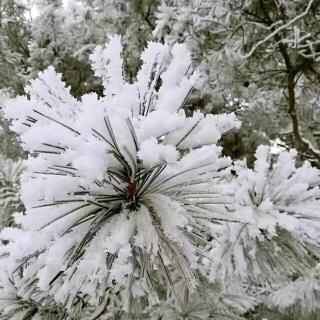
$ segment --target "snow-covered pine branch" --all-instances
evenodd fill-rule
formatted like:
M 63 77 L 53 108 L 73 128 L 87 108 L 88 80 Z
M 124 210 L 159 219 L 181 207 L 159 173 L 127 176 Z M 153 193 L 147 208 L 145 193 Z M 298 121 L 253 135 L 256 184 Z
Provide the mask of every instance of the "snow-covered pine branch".
M 192 117 L 185 117 L 183 106 L 198 77 L 197 72 L 192 73 L 190 56 L 184 44 L 169 46 L 151 42 L 142 54 L 142 66 L 134 83 L 128 83 L 123 80 L 120 37 L 113 37 L 105 48 L 99 48 L 91 57 L 96 74 L 102 76 L 106 95 L 100 98 L 94 93 L 83 96 L 80 101 L 73 98 L 52 66 L 40 74 L 27 89 L 28 95 L 15 98 L 6 103 L 6 117 L 12 121 L 12 129 L 20 135 L 24 148 L 30 154 L 25 163 L 26 169 L 22 178 L 22 196 L 26 209 L 26 215 L 16 215 L 16 222 L 22 230 L 6 228 L 1 234 L 0 238 L 11 242 L 2 248 L 0 255 L 6 255 L 1 262 L 1 278 L 10 275 L 11 279 L 29 287 L 30 300 L 41 303 L 38 292 L 46 292 L 49 300 L 53 299 L 71 314 L 76 298 L 84 298 L 101 313 L 105 312 L 104 308 L 121 298 L 121 308 L 129 312 L 133 302 L 144 300 L 152 305 L 168 295 L 176 295 L 175 282 L 181 279 L 191 292 L 197 287 L 197 266 L 202 253 L 201 241 L 205 243 L 212 219 L 228 214 L 215 185 L 221 178 L 223 169 L 230 165 L 230 159 L 221 156 L 221 148 L 216 145 L 222 134 L 239 125 L 233 114 L 206 117 L 197 111 Z
M 289 283 L 282 288 L 272 293 L 267 299 L 267 305 L 272 308 L 276 308 L 282 312 L 285 312 L 289 310 L 294 310 L 295 312 L 299 312 L 303 314 L 318 313 L 320 309 L 320 264 L 311 271 L 311 273 L 307 274 L 300 278 L 296 280 Z
M 234 170 L 235 174 L 234 183 L 229 185 L 228 192 L 234 195 L 235 204 L 234 209 L 240 223 L 229 223 L 217 228 L 218 244 L 212 253 L 216 267 L 211 271 L 230 292 L 241 292 L 260 297 L 280 288 L 291 279 L 305 276 L 317 265 L 320 255 L 320 214 L 319 210 L 320 202 L 320 172 L 307 162 L 297 168 L 295 163 L 297 152 L 293 150 L 282 152 L 277 159 L 273 159 L 268 146 L 260 146 L 256 152 L 256 161 L 253 169 L 247 168 L 244 162 L 236 163 Z

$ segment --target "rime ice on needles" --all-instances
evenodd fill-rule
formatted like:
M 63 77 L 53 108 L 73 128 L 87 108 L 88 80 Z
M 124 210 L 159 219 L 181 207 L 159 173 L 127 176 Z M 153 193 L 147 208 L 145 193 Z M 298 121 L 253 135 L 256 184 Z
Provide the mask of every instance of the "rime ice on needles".
M 213 253 L 217 266 L 218 275 L 225 286 L 234 292 L 243 290 L 254 291 L 253 287 L 259 287 L 265 293 L 278 288 L 292 277 L 302 276 L 316 265 L 316 257 L 320 256 L 319 246 L 320 240 L 320 215 L 319 211 L 320 201 L 320 173 L 307 162 L 300 167 L 295 167 L 296 150 L 291 150 L 280 154 L 275 162 L 268 146 L 260 146 L 256 152 L 256 161 L 253 169 L 247 168 L 244 163 L 237 163 L 234 169 L 237 176 L 234 180 L 234 188 L 229 187 L 229 192 L 233 193 L 235 198 L 235 205 L 234 209 L 239 223 L 229 223 L 219 231 L 221 244 Z
M 181 277 L 191 292 L 197 285 L 195 273 L 201 250 L 196 241 L 210 231 L 209 224 L 213 209 L 220 198 L 209 184 L 220 179 L 220 170 L 230 165 L 230 160 L 221 156 L 221 148 L 216 146 L 221 134 L 239 126 L 234 115 L 205 116 L 198 112 L 187 118 L 182 108 L 198 77 L 196 72 L 192 73 L 190 56 L 184 45 L 176 45 L 171 49 L 166 45 L 151 42 L 142 54 L 142 65 L 135 82 L 131 84 L 124 81 L 122 65 L 120 37 L 113 37 L 105 48 L 99 47 L 91 57 L 96 75 L 102 76 L 105 96 L 99 99 L 94 93 L 83 96 L 80 102 L 74 99 L 52 67 L 40 73 L 27 89 L 28 97 L 20 97 L 10 100 L 6 106 L 6 117 L 12 120 L 12 129 L 20 134 L 24 149 L 30 152 L 22 182 L 22 198 L 26 207 L 26 215 L 16 215 L 16 221 L 22 228 L 19 238 L 13 237 L 15 230 L 7 229 L 1 234 L 1 238 L 14 241 L 0 250 L 11 252 L 1 266 L 15 277 L 16 264 L 23 268 L 22 279 L 28 282 L 32 278 L 39 290 L 47 291 L 56 301 L 71 309 L 76 296 L 88 296 L 92 305 L 104 305 L 110 298 L 121 295 L 124 309 L 129 309 L 131 301 L 144 296 L 152 303 L 158 301 L 157 284 L 166 282 L 168 290 L 174 292 L 174 281 Z
M 317 314 L 320 309 L 320 265 L 318 265 L 311 273 L 307 275 L 288 284 L 279 290 L 271 294 L 267 299 L 267 303 L 270 308 L 276 308 L 282 312 L 289 310 L 301 311 L 304 313 L 313 313 Z

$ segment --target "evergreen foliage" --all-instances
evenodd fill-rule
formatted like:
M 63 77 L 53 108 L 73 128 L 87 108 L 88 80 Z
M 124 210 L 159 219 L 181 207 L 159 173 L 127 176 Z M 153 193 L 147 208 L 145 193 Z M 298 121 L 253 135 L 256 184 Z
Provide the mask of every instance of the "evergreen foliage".
M 0 319 L 11 320 L 123 319 L 256 320 L 318 320 L 320 311 L 320 189 L 319 112 L 320 6 L 317 0 L 290 1 L 155 0 L 73 0 L 0 0 Z

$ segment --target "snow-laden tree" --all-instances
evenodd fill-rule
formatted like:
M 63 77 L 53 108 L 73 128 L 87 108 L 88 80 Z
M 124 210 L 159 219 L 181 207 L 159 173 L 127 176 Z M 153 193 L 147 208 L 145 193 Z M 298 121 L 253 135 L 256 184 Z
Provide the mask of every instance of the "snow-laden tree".
M 230 102 L 230 96 L 239 100 L 231 100 L 232 108 L 239 107 L 244 99 L 247 103 L 248 112 L 244 112 L 243 119 L 251 118 L 262 119 L 255 124 L 245 122 L 243 128 L 254 132 L 254 139 L 262 141 L 264 137 L 258 132 L 262 127 L 269 138 L 281 137 L 289 146 L 293 146 L 299 151 L 299 155 L 319 165 L 320 161 L 319 142 L 319 112 L 318 104 L 320 71 L 319 66 L 320 53 L 319 26 L 320 8 L 319 1 L 310 0 L 298 1 L 259 0 L 239 1 L 215 1 L 165 0 L 158 10 L 157 17 L 157 26 L 154 32 L 155 37 L 164 37 L 172 43 L 187 42 L 193 53 L 195 63 L 202 63 L 202 75 L 205 91 L 209 94 L 213 111 L 220 110 L 224 104 Z M 246 137 L 249 133 L 241 132 L 247 141 L 254 140 Z M 266 127 L 265 122 L 266 115 L 269 120 Z M 244 152 L 250 152 L 246 146 Z M 264 118 L 260 117 L 263 109 Z
M 234 115 L 205 116 L 198 112 L 191 117 L 185 117 L 183 106 L 198 77 L 197 72 L 191 73 L 191 57 L 183 44 L 172 47 L 151 42 L 142 54 L 142 65 L 133 84 L 126 83 L 123 75 L 120 37 L 113 37 L 105 48 L 99 46 L 91 57 L 95 74 L 101 77 L 104 87 L 104 97 L 98 99 L 95 93 L 83 96 L 80 101 L 73 98 L 57 73 L 51 67 L 41 73 L 26 89 L 29 95 L 15 98 L 6 103 L 6 117 L 12 120 L 12 129 L 20 135 L 24 150 L 31 154 L 25 162 L 26 169 L 22 178 L 22 199 L 26 208 L 26 215 L 17 214 L 15 221 L 22 229 L 4 229 L 0 239 L 11 241 L 0 250 L 5 257 L 1 265 L 3 282 L 10 274 L 11 283 L 19 283 L 24 289 L 24 300 L 49 303 L 53 299 L 71 313 L 77 299 L 87 299 L 89 304 L 97 308 L 97 318 L 109 306 L 130 311 L 139 300 L 153 304 L 169 295 L 178 295 L 175 283 L 182 280 L 191 292 L 197 288 L 197 264 L 204 253 L 199 243 L 205 242 L 214 218 L 227 219 L 228 213 L 223 204 L 230 199 L 220 198 L 218 182 L 223 178 L 225 168 L 230 165 L 230 159 L 221 156 L 221 148 L 216 145 L 222 134 L 239 125 Z
M 35 78 L 40 70 L 41 72 L 49 66 L 54 66 L 57 71 L 63 73 L 63 79 L 67 84 L 71 86 L 71 92 L 74 96 L 79 97 L 83 94 L 91 90 L 98 92 L 100 85 L 94 77 L 88 61 L 89 51 L 93 49 L 96 45 L 103 42 L 106 38 L 93 37 L 96 35 L 87 35 L 87 30 L 90 25 L 90 20 L 85 18 L 85 9 L 75 3 L 74 6 L 66 7 L 62 1 L 52 0 L 37 0 L 33 2 L 33 7 L 40 13 L 33 18 L 31 24 L 31 28 L 32 32 L 28 47 L 30 51 L 30 56 L 28 60 L 30 74 L 28 79 Z
M 40 71 L 52 64 L 58 72 L 62 73 L 64 82 L 71 86 L 71 93 L 78 98 L 87 92 L 94 91 L 101 95 L 101 85 L 93 75 L 88 59 L 89 55 L 97 45 L 103 45 L 110 34 L 118 34 L 122 36 L 122 42 L 126 49 L 124 53 L 124 65 L 126 80 L 132 80 L 140 67 L 139 53 L 145 48 L 147 41 L 151 40 L 154 27 L 154 13 L 159 3 L 158 0 L 139 1 L 111 0 L 104 1 L 96 0 L 92 1 L 80 0 L 64 2 L 53 0 L 35 0 L 34 5 L 41 13 L 32 20 L 32 35 L 29 47 L 31 55 L 29 60 L 30 68 L 33 77 Z
M 2 0 L 0 3 L 0 70 L 1 74 L 0 81 L 0 90 L 6 88 L 18 94 L 23 94 L 23 90 L 25 83 L 25 75 L 27 72 L 27 60 L 29 56 L 28 46 L 28 42 L 30 34 L 29 26 L 27 20 L 27 7 L 22 1 L 16 0 Z
M 69 47 L 66 47 L 68 40 L 68 32 L 64 28 L 64 23 L 65 17 L 61 0 L 36 0 L 33 5 L 41 13 L 32 20 L 32 38 L 29 45 L 31 55 L 29 60 L 32 66 L 33 72 L 37 74 L 39 71 L 44 69 L 49 65 L 53 65 L 56 67 L 60 63 L 60 59 L 64 57 Z
M 20 199 L 19 194 L 20 176 L 23 169 L 21 161 L 14 161 L 10 159 L 0 156 L 0 228 L 7 227 L 12 225 L 13 219 L 13 213 L 20 212 L 24 209 Z
M 23 157 L 23 152 L 19 144 L 19 142 L 16 134 L 12 132 L 9 128 L 9 123 L 4 119 L 3 112 L 2 108 L 3 108 L 4 101 L 10 97 L 8 90 L 0 90 L 0 142 L 1 140 L 0 147 L 0 154 L 4 156 L 5 157 L 16 160 Z
M 134 0 L 129 1 L 123 0 L 78 0 L 79 4 L 76 8 L 75 13 L 80 12 L 77 16 L 81 16 L 85 17 L 86 35 L 86 42 L 90 46 L 97 44 L 104 44 L 107 34 L 118 34 L 122 36 L 122 41 L 126 50 L 123 57 L 127 80 L 133 80 L 140 66 L 140 59 L 139 54 L 145 47 L 148 41 L 152 39 L 152 32 L 155 27 L 155 13 L 160 2 L 159 0 L 144 0 L 146 1 Z M 83 50 L 89 48 L 83 43 L 79 50 Z M 83 28 L 83 24 L 79 24 L 80 28 Z

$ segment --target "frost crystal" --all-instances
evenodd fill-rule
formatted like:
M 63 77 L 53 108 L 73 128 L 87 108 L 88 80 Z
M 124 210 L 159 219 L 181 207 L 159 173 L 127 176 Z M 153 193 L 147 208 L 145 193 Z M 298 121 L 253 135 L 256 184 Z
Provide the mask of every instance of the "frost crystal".
M 26 169 L 22 178 L 22 196 L 26 209 L 26 215 L 16 214 L 16 222 L 22 230 L 6 229 L 1 233 L 1 239 L 12 241 L 1 249 L 0 255 L 10 253 L 1 263 L 6 272 L 2 275 L 11 274 L 14 280 L 35 289 L 27 291 L 35 301 L 41 298 L 40 292 L 47 292 L 50 297 L 70 311 L 78 297 L 87 298 L 92 306 L 106 306 L 113 299 L 122 297 L 122 309 L 129 310 L 132 301 L 144 297 L 152 304 L 166 295 L 163 289 L 159 290 L 158 283 L 167 283 L 166 290 L 174 292 L 175 279 L 181 278 L 191 292 L 197 285 L 196 268 L 202 250 L 198 243 L 210 230 L 212 219 L 224 213 L 222 209 L 213 215 L 218 197 L 211 184 L 219 181 L 222 169 L 230 165 L 230 160 L 221 156 L 221 148 L 215 145 L 222 134 L 239 125 L 233 115 L 205 116 L 198 112 L 187 118 L 182 108 L 197 79 L 197 73 L 190 70 L 191 60 L 185 46 L 180 44 L 170 47 L 152 42 L 142 54 L 142 66 L 134 83 L 124 82 L 120 38 L 114 36 L 105 48 L 99 47 L 91 57 L 96 75 L 102 77 L 105 95 L 99 99 L 95 94 L 84 95 L 80 101 L 74 99 L 52 67 L 40 73 L 27 89 L 28 95 L 10 100 L 6 105 L 6 117 L 12 121 L 12 129 L 20 134 L 24 149 L 31 155 L 25 162 Z

